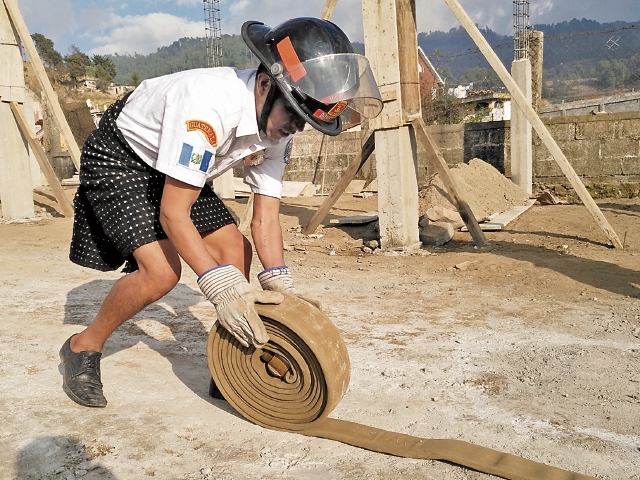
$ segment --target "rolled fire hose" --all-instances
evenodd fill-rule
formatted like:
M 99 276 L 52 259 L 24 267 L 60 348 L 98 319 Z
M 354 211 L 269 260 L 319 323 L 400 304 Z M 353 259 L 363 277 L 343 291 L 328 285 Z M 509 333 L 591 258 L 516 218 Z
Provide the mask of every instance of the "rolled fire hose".
M 271 339 L 264 349 L 244 348 L 219 323 L 210 332 L 207 348 L 208 361 L 211 374 L 217 386 L 230 405 L 248 420 L 266 428 L 333 440 L 372 451 L 407 458 L 445 461 L 507 479 L 532 480 L 596 480 L 591 477 L 551 466 L 463 441 L 446 439 L 425 439 L 328 417 L 346 392 L 349 383 L 350 365 L 346 347 L 335 325 L 319 310 L 297 297 L 286 295 L 284 302 L 278 305 L 255 305 Z

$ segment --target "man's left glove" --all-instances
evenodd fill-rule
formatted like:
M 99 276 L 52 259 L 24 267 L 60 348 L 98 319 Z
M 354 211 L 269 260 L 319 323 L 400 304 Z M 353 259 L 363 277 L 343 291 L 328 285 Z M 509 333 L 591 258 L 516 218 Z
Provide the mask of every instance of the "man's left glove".
M 258 279 L 263 289 L 273 291 L 282 292 L 294 295 L 311 304 L 320 310 L 321 306 L 319 301 L 318 301 L 299 294 L 294 287 L 293 278 L 291 272 L 287 266 L 279 266 L 266 269 L 259 274 L 258 275 Z
M 262 291 L 250 285 L 239 269 L 232 265 L 223 265 L 211 269 L 199 276 L 197 283 L 204 294 L 215 306 L 219 322 L 227 330 L 245 347 L 252 345 L 258 349 L 263 346 L 270 340 L 262 321 L 255 310 L 255 303 L 278 304 L 284 300 L 283 294 L 272 291 Z

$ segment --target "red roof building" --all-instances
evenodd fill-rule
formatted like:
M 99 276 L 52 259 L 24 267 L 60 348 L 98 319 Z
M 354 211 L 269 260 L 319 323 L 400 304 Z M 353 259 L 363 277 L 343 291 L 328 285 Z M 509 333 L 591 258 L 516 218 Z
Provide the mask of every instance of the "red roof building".
M 421 98 L 428 100 L 436 100 L 439 94 L 444 86 L 444 82 L 429 59 L 421 48 L 422 47 L 418 47 L 418 68 L 421 96 Z

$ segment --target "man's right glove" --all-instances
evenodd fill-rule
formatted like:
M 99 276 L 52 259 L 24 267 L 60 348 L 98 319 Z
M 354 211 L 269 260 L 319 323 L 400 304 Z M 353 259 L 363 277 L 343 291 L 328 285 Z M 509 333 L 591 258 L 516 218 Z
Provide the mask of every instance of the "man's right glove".
M 250 285 L 239 269 L 232 265 L 223 265 L 211 269 L 199 276 L 197 283 L 204 294 L 215 306 L 219 322 L 227 330 L 245 347 L 252 345 L 257 348 L 262 347 L 268 342 L 269 338 L 263 323 L 255 310 L 255 303 L 278 304 L 285 300 L 281 293 L 269 291 L 262 291 Z

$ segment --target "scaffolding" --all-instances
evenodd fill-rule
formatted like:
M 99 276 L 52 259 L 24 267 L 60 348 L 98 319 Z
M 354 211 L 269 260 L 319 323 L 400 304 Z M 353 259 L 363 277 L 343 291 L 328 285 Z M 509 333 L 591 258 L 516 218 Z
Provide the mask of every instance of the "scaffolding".
M 513 7 L 514 33 L 514 61 L 528 58 L 529 46 L 530 21 L 529 8 L 529 0 L 513 0 Z
M 205 17 L 206 49 L 206 67 L 217 67 L 223 65 L 223 58 L 221 40 L 220 13 L 219 0 L 203 0 Z

